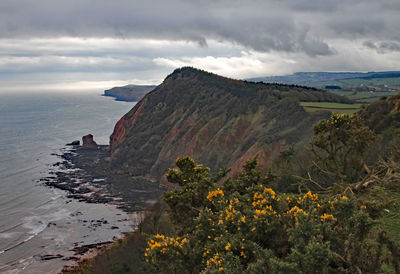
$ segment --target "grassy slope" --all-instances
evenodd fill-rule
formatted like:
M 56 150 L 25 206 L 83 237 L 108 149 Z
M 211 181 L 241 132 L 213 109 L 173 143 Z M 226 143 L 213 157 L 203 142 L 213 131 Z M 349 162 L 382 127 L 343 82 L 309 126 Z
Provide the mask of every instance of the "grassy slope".
M 378 200 L 391 201 L 381 212 L 381 214 L 377 220 L 379 222 L 379 226 L 397 240 L 400 241 L 400 191 L 391 190 L 380 187 L 377 187 L 368 194 L 360 198 L 375 201 L 373 200 Z
M 147 95 L 128 114 L 123 117 L 119 127 L 112 136 L 112 162 L 115 167 L 122 167 L 135 176 L 151 175 L 156 179 L 160 179 L 167 169 L 172 167 L 176 158 L 186 155 L 192 157 L 208 166 L 213 166 L 216 170 L 224 165 L 235 168 L 240 168 L 245 160 L 258 154 L 260 162 L 265 166 L 278 155 L 288 145 L 295 145 L 311 136 L 312 132 L 312 124 L 327 117 L 327 113 L 308 113 L 299 105 L 299 101 L 315 101 L 352 102 L 348 99 L 312 88 L 274 84 L 253 83 L 225 78 L 217 75 L 190 68 L 183 68 L 176 71 L 165 79 L 163 83 Z

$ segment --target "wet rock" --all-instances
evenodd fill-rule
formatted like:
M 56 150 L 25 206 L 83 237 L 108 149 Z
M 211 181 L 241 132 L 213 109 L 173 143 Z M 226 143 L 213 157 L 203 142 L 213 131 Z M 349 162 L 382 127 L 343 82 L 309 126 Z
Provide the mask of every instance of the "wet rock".
M 64 258 L 61 260 L 67 261 L 71 260 L 78 261 L 80 260 L 80 257 L 75 256 L 71 256 L 69 257 Z
M 76 146 L 71 149 L 66 150 L 58 157 L 62 160 L 57 163 L 53 170 L 49 172 L 49 176 L 38 180 L 45 185 L 66 191 L 66 203 L 76 200 L 88 203 L 114 203 L 118 208 L 128 212 L 133 212 L 142 209 L 148 205 L 146 201 L 158 199 L 165 190 L 159 187 L 159 183 L 149 181 L 144 178 L 134 178 L 127 173 L 120 173 L 115 171 L 105 159 L 110 156 L 110 151 L 109 146 L 98 145 L 96 149 L 89 149 L 82 146 Z
M 63 255 L 59 254 L 55 255 L 46 255 L 40 256 L 40 258 L 42 261 L 53 260 L 51 259 L 56 259 L 64 257 Z
M 80 145 L 80 141 L 79 140 L 75 140 L 70 143 L 66 144 L 68 146 L 79 146 Z
M 105 241 L 107 242 L 103 242 L 91 244 L 81 246 L 73 248 L 72 251 L 74 251 L 76 255 L 82 255 L 91 249 L 98 248 L 102 246 L 107 245 L 113 242 L 109 241 Z

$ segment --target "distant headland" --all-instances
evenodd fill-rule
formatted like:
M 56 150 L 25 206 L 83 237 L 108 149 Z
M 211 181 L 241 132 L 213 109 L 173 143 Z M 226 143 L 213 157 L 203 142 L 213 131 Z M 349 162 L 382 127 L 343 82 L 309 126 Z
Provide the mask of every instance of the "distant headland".
M 128 85 L 120 87 L 115 87 L 108 90 L 105 90 L 103 96 L 105 96 L 114 97 L 117 101 L 136 102 L 143 98 L 145 94 L 146 94 L 155 88 L 157 86 L 151 85 Z

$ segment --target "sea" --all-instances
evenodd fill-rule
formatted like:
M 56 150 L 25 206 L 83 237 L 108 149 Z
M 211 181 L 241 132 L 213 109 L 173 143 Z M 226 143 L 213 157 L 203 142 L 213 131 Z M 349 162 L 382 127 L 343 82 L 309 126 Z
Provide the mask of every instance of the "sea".
M 73 247 L 114 240 L 125 232 L 132 231 L 138 224 L 140 216 L 123 212 L 114 205 L 90 204 L 67 198 L 64 191 L 48 187 L 41 183 L 40 179 L 48 176 L 56 169 L 53 165 L 61 160 L 59 156 L 66 148 L 66 144 L 90 133 L 98 144 L 108 144 L 109 138 L 118 119 L 131 109 L 135 103 L 115 101 L 113 98 L 101 96 L 101 91 L 84 91 L 80 92 L 24 92 L 15 94 L 4 92 L 0 93 L 0 273 L 58 273 L 64 265 L 71 265 L 75 261 L 67 259 L 74 255 Z M 44 260 L 55 257 L 59 258 Z

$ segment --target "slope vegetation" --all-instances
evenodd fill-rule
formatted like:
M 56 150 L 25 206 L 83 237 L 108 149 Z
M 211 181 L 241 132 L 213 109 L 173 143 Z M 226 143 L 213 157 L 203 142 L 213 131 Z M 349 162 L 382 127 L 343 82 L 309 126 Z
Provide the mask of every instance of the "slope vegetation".
M 230 79 L 192 68 L 187 67 L 176 70 L 165 79 L 163 83 L 145 96 L 140 102 L 117 123 L 110 139 L 113 166 L 128 171 L 134 176 L 147 176 L 158 180 L 171 167 L 178 156 L 188 155 L 209 166 L 217 167 L 227 166 L 232 168 L 233 173 L 237 172 L 246 160 L 257 155 L 260 164 L 266 166 L 283 150 L 290 146 L 307 142 L 312 134 L 312 124 L 329 116 L 328 112 L 307 113 L 299 103 L 301 101 L 321 101 L 350 103 L 349 99 L 312 88 L 275 84 L 254 83 Z

